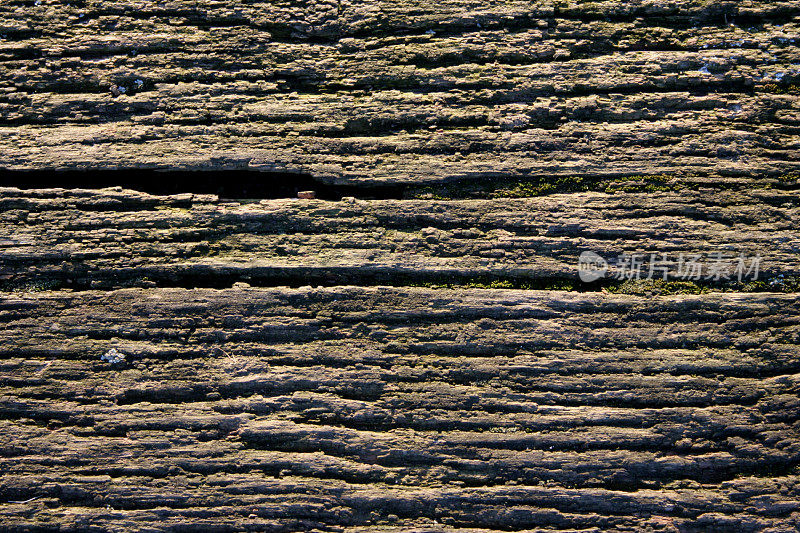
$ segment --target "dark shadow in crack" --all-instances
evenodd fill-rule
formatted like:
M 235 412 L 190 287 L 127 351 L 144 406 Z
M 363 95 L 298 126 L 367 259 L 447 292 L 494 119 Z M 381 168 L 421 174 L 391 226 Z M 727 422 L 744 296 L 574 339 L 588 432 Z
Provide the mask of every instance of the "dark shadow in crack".
M 301 191 L 314 191 L 316 198 L 337 201 L 348 196 L 364 199 L 398 199 L 403 197 L 405 185 L 372 185 L 368 186 L 340 185 L 304 173 L 288 172 L 267 172 L 248 170 L 223 170 L 191 171 L 160 169 L 120 169 L 116 170 L 94 170 L 76 171 L 42 170 L 30 171 L 0 170 L 0 186 L 28 189 L 60 188 L 71 189 L 98 189 L 118 186 L 154 195 L 170 195 L 186 193 L 201 194 L 214 194 L 225 199 L 264 199 L 295 198 Z

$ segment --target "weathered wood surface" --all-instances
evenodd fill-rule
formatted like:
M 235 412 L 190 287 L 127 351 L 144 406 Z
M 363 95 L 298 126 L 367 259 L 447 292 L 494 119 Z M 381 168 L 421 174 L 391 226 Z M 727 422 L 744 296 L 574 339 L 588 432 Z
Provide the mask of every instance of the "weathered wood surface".
M 412 182 L 476 176 L 559 175 L 607 175 L 673 172 L 723 173 L 744 176 L 798 171 L 798 99 L 786 91 L 800 80 L 798 2 L 620 1 L 373 1 L 369 0 L 256 2 L 239 0 L 105 1 L 7 0 L 0 9 L 0 167 L 17 169 L 150 167 L 233 168 L 307 172 L 321 178 L 343 182 Z M 109 89 L 120 86 L 128 92 L 114 98 Z
M 3 501 L 35 501 L 0 505 L 0 518 L 7 527 L 124 528 L 232 530 L 409 530 L 533 530 L 792 531 L 800 526 L 798 392 L 800 321 L 798 295 L 715 295 L 648 298 L 562 292 L 337 287 L 333 288 L 214 290 L 151 289 L 5 295 L 0 306 L 3 396 L 0 495 Z M 112 346 L 127 356 L 125 364 L 111 365 L 100 358 Z
M 577 279 L 579 253 L 593 250 L 613 263 L 609 276 L 619 275 L 618 255 L 627 252 L 666 254 L 672 262 L 670 277 L 676 280 L 679 255 L 724 253 L 732 273 L 739 254 L 762 257 L 760 278 L 767 282 L 800 275 L 800 204 L 796 191 L 757 190 L 741 191 L 558 194 L 538 198 L 442 201 L 433 200 L 341 201 L 267 200 L 255 203 L 222 202 L 211 196 L 159 197 L 125 191 L 84 192 L 0 189 L 0 233 L 0 283 L 13 289 L 39 284 L 80 288 L 114 288 L 132 286 L 229 286 L 238 280 L 256 285 L 407 284 L 411 282 L 458 281 L 481 277 L 529 280 Z
M 638 1 L 294 1 L 6 0 L 0 11 L 0 531 L 664 531 L 793 532 L 800 529 L 800 187 L 799 2 Z M 580 252 L 594 251 L 611 260 L 621 253 L 762 255 L 762 285 L 693 287 L 714 292 L 698 295 L 611 295 L 612 287 L 575 285 L 573 291 L 466 289 L 468 284 L 574 281 Z M 283 199 L 236 201 L 200 194 L 157 196 L 126 190 L 26 189 L 26 176 L 5 170 L 88 169 L 262 170 L 261 182 L 302 173 L 358 196 L 340 201 Z

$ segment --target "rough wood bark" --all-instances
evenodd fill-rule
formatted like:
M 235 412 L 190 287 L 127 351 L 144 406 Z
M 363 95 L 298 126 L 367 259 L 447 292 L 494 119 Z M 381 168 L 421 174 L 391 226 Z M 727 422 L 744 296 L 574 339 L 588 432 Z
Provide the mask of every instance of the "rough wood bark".
M 0 166 L 19 169 L 161 167 L 302 171 L 336 182 L 436 181 L 449 178 L 538 174 L 607 175 L 687 171 L 744 175 L 798 171 L 798 98 L 780 92 L 800 80 L 797 2 L 619 1 L 587 2 L 350 1 L 230 2 L 179 0 L 168 2 L 87 0 L 70 4 L 45 0 L 36 5 L 21 1 L 3 2 L 0 15 Z M 127 91 L 116 98 L 110 91 L 117 86 Z
M 800 3 L 791 1 L 410 1 L 6 0 L 0 11 L 0 531 L 436 532 L 547 531 L 792 532 L 800 529 L 800 265 L 798 156 Z M 610 295 L 611 286 L 562 285 L 563 290 L 465 289 L 498 281 L 519 287 L 575 280 L 578 254 L 591 249 L 612 260 L 621 252 L 762 254 L 762 285 L 693 287 L 714 292 L 698 295 Z M 254 171 L 259 186 L 320 184 L 318 200 L 233 200 L 200 194 L 184 176 L 186 194 L 158 196 L 125 189 L 73 190 L 62 173 L 49 190 L 30 186 L 50 170 L 152 170 Z
M 160 290 L 4 295 L 0 312 L 3 339 L 2 466 L 0 496 L 8 503 L 0 507 L 3 522 L 12 527 L 133 528 L 157 521 L 155 528 L 202 528 L 273 531 L 431 527 L 440 531 L 466 527 L 487 530 L 699 530 L 788 531 L 798 527 L 800 439 L 797 428 L 800 318 L 797 295 L 716 295 L 645 298 L 561 292 L 409 289 L 340 287 L 322 289 Z M 100 357 L 112 347 L 127 355 L 125 363 L 111 366 Z
M 512 278 L 519 281 L 577 280 L 578 256 L 589 249 L 611 261 L 610 277 L 620 274 L 619 254 L 637 252 L 667 256 L 672 263 L 670 279 L 677 279 L 677 261 L 680 255 L 723 253 L 732 274 L 741 253 L 751 262 L 756 255 L 762 256 L 760 278 L 767 282 L 800 275 L 800 241 L 797 230 L 800 206 L 795 190 L 700 191 L 566 194 L 524 199 L 439 201 L 435 200 L 343 201 L 266 200 L 256 203 L 223 202 L 212 196 L 154 196 L 126 191 L 83 192 L 0 189 L 0 229 L 6 237 L 0 244 L 1 283 L 13 288 L 39 283 L 78 288 L 111 288 L 154 285 L 230 287 L 236 281 L 257 285 L 406 284 L 413 282 L 464 282 L 477 278 Z

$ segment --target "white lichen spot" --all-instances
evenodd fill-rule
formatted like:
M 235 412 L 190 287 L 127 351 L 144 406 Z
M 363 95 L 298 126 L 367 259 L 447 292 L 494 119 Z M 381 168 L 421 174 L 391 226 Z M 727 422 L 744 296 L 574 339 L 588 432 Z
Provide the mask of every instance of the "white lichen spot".
M 499 120 L 500 126 L 505 130 L 512 130 L 521 129 L 527 127 L 530 123 L 530 117 L 526 115 L 513 115 L 504 117 Z
M 102 357 L 101 355 L 101 360 L 107 362 L 111 364 L 117 364 L 121 363 L 125 361 L 125 355 L 114 348 L 110 348 Z

